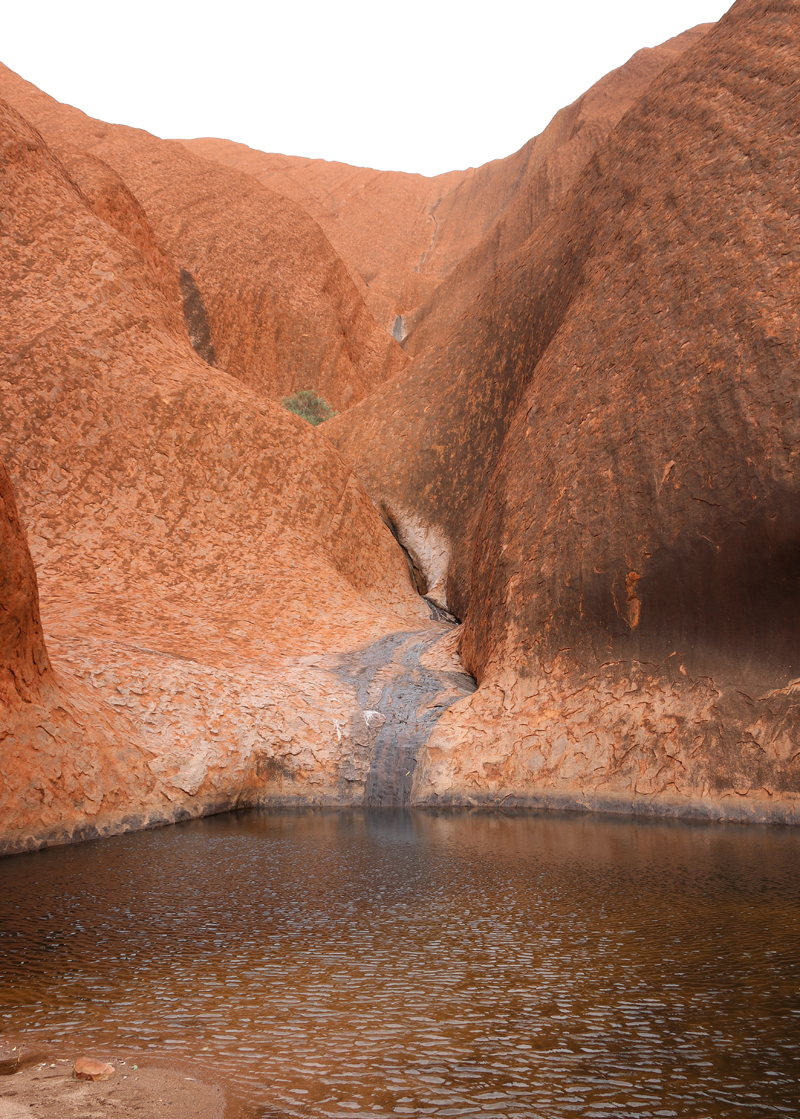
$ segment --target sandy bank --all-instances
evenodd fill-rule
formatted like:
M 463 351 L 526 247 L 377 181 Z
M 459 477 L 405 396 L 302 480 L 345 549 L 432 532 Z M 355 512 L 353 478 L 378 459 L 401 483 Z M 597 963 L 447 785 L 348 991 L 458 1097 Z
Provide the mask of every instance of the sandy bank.
M 89 1082 L 73 1078 L 73 1060 L 62 1060 L 26 1067 L 12 1074 L 0 1077 L 0 1119 L 101 1119 L 109 1116 L 154 1119 L 234 1119 L 243 1113 L 234 1105 L 226 1106 L 226 1094 L 220 1086 L 200 1082 L 181 1070 L 150 1067 L 135 1067 L 133 1061 L 122 1061 L 110 1055 L 100 1055 L 116 1067 L 116 1074 L 107 1081 Z

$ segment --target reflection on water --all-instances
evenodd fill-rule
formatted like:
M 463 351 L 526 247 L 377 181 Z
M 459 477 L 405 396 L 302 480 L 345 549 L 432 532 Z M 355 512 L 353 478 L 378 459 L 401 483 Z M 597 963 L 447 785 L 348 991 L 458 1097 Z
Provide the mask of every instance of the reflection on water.
M 677 1116 L 686 1119 L 800 1114 L 800 833 L 789 829 L 660 824 L 549 815 L 312 811 L 292 813 L 247 812 L 0 862 L 0 1029 L 15 1036 L 172 1054 L 225 1070 L 266 1113 L 321 1116 L 391 1115 L 584 1117 Z

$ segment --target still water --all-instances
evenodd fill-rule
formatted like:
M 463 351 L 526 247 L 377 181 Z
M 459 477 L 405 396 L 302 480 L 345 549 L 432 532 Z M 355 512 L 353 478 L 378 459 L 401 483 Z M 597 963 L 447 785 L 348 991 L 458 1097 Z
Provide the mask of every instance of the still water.
M 168 1056 L 230 1078 L 257 1114 L 302 1116 L 583 1117 L 800 1117 L 800 833 L 792 829 L 650 823 L 556 815 L 398 812 L 246 812 L 0 861 L 0 1030 L 11 1037 L 116 1053 Z

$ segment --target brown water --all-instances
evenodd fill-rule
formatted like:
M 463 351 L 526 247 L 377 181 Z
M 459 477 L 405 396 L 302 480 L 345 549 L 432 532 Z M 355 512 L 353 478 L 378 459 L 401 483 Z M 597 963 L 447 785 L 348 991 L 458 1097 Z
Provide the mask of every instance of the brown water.
M 588 1117 L 748 1117 L 800 1115 L 800 832 L 788 829 L 647 823 L 549 815 L 312 811 L 293 813 L 247 812 L 0 862 L 0 1030 L 16 1038 L 188 1059 L 232 1075 L 258 1113 L 304 1116 Z

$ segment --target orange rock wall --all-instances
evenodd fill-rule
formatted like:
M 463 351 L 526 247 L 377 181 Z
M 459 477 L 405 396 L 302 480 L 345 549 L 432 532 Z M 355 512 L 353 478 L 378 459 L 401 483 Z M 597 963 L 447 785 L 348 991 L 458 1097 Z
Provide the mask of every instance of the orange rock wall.
M 437 341 L 501 263 L 523 243 L 574 182 L 590 155 L 662 69 L 702 37 L 709 25 L 701 25 L 654 49 L 644 49 L 555 116 L 547 129 L 510 156 L 473 168 L 432 177 L 351 167 L 345 164 L 265 153 L 229 141 L 209 138 L 182 141 L 191 152 L 248 173 L 278 193 L 295 200 L 319 223 L 357 283 L 377 322 L 392 331 L 399 315 L 404 320 L 399 328 L 409 354 L 421 354 Z
M 433 181 L 267 156 L 205 140 L 187 146 L 88 119 L 0 68 L 1 146 L 0 438 L 3 550 L 0 559 L 0 853 L 254 804 L 538 804 L 610 811 L 795 822 L 800 786 L 797 424 L 795 413 L 800 348 L 797 161 L 798 3 L 740 0 L 720 23 L 638 56 L 556 117 L 549 130 L 508 160 Z M 307 386 L 349 411 L 314 430 L 274 401 Z M 386 332 L 396 306 L 419 310 L 407 348 L 420 347 L 412 365 Z M 455 630 L 435 604 L 465 619 Z
M 105 705 L 95 703 L 80 687 L 58 678 L 51 666 L 41 625 L 37 582 L 33 563 L 16 506 L 11 482 L 4 465 L 0 463 L 0 698 L 0 854 L 26 846 L 32 831 L 53 841 L 92 836 L 120 824 L 128 806 L 123 789 L 136 781 L 143 801 L 156 785 L 133 727 Z
M 608 74 L 570 105 L 558 112 L 545 130 L 512 156 L 477 169 L 474 178 L 453 191 L 436 214 L 441 227 L 431 265 L 439 268 L 443 282 L 405 318 L 406 350 L 412 356 L 426 353 L 446 334 L 503 263 L 511 258 L 565 196 L 594 152 L 665 67 L 674 62 L 683 52 L 698 43 L 711 26 L 704 23 L 654 48 L 641 49 L 625 64 Z M 474 220 L 475 211 L 482 216 L 479 226 Z
M 138 247 L 97 216 L 40 136 L 13 110 L 3 104 L 0 122 L 4 155 L 0 184 L 6 215 L 0 245 L 7 312 L 0 321 L 0 447 L 13 479 L 38 572 L 43 620 L 60 685 L 59 695 L 6 722 L 1 848 L 7 851 L 274 799 L 347 802 L 363 797 L 369 769 L 370 732 L 355 685 L 337 673 L 337 657 L 398 631 L 441 632 L 411 588 L 405 559 L 351 471 L 318 431 L 197 358 Z M 12 632 L 6 662 L 11 672 L 46 663 L 30 608 L 15 654 Z
M 294 200 L 317 221 L 349 270 L 378 324 L 391 333 L 398 315 L 406 314 L 430 297 L 443 276 L 439 268 L 432 266 L 428 253 L 438 234 L 437 210 L 448 193 L 474 174 L 473 169 L 433 177 L 353 167 L 345 164 L 265 153 L 222 139 L 204 138 L 181 141 L 191 152 L 247 173 L 277 193 Z
M 558 327 L 576 285 L 581 282 L 580 256 L 567 221 L 557 221 L 537 244 L 548 245 L 541 258 L 524 245 L 561 200 L 595 150 L 629 108 L 663 69 L 704 37 L 709 26 L 702 25 L 653 50 L 641 51 L 554 118 L 547 130 L 507 160 L 490 164 L 475 173 L 476 215 L 492 211 L 487 198 L 500 212 L 488 234 L 444 277 L 433 296 L 409 317 L 407 348 L 419 355 L 406 373 L 380 387 L 358 407 L 328 423 L 326 433 L 357 470 L 371 497 L 394 524 L 400 540 L 415 558 L 424 585 L 438 602 L 463 617 L 467 607 L 475 523 L 524 383 Z M 457 230 L 467 226 L 463 210 L 473 195 L 463 186 L 454 188 L 448 211 Z M 496 270 L 510 259 L 514 262 L 499 276 Z M 448 244 L 466 246 L 449 235 Z
M 407 360 L 391 336 L 377 326 L 349 275 L 319 226 L 297 204 L 261 186 L 250 177 L 192 155 L 180 144 L 163 141 L 140 130 L 104 124 L 50 98 L 6 68 L 0 66 L 0 94 L 13 104 L 55 148 L 75 147 L 109 164 L 140 204 L 161 247 L 196 280 L 207 311 L 217 364 L 263 395 L 278 400 L 299 389 L 316 389 L 338 410 L 358 400 L 402 368 Z
M 418 800 L 536 801 L 649 812 L 689 812 L 734 818 L 795 820 L 800 791 L 799 652 L 797 425 L 795 413 L 800 349 L 797 136 L 784 125 L 796 111 L 800 64 L 795 47 L 799 5 L 740 0 L 702 42 L 666 71 L 593 159 L 564 207 L 502 275 L 503 292 L 482 322 L 483 336 L 497 347 L 490 367 L 516 376 L 520 395 L 477 524 L 461 655 L 481 684 L 475 696 L 448 712 L 429 741 L 414 791 Z M 536 355 L 519 340 L 531 327 L 526 315 L 552 275 L 566 307 Z
M 157 239 L 142 206 L 117 173 L 99 158 L 71 145 L 56 147 L 55 153 L 72 182 L 77 186 L 95 214 L 131 242 L 141 254 L 144 267 L 154 273 L 155 285 L 164 296 L 169 310 L 174 316 L 172 328 L 179 335 L 182 331 L 180 309 L 179 272 L 174 260 L 164 251 Z
M 0 553 L 4 561 L 0 574 L 0 684 L 3 705 L 17 709 L 22 703 L 31 703 L 52 685 L 52 672 L 46 650 L 40 618 L 38 588 L 34 569 L 24 532 L 20 522 L 11 483 L 4 465 L 0 462 Z

